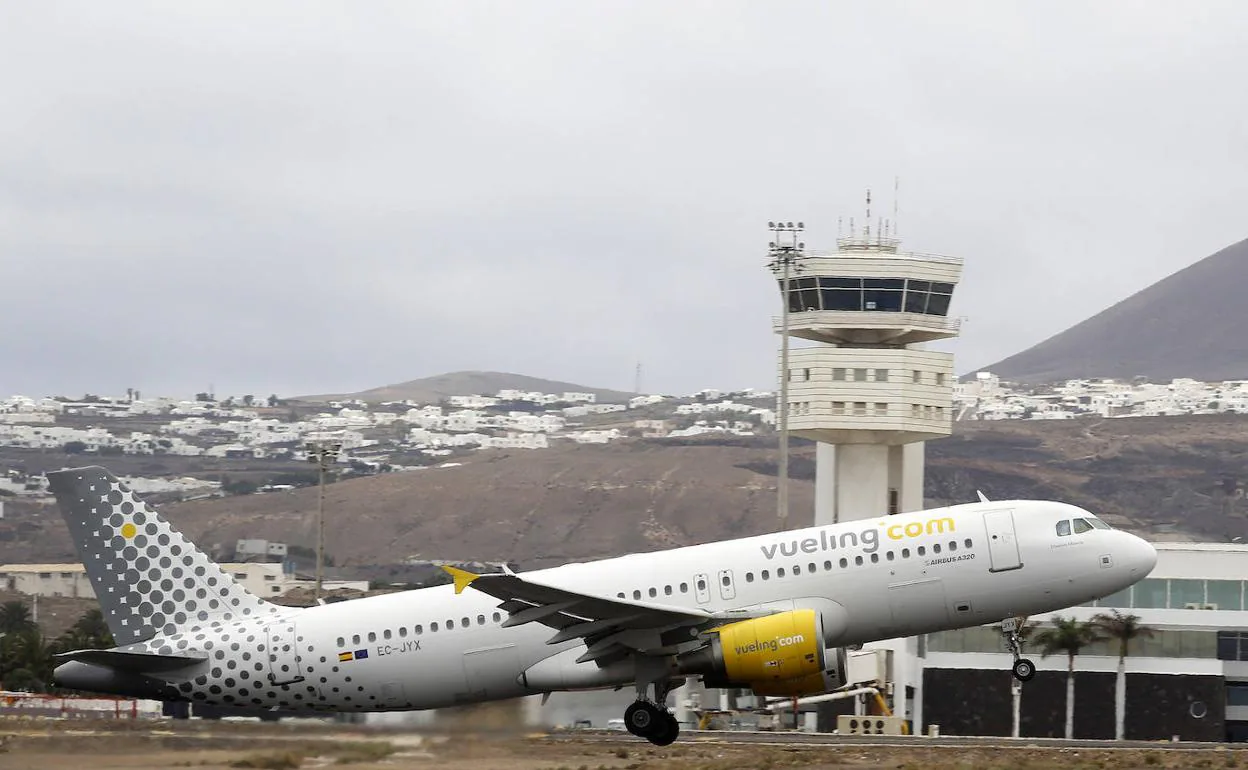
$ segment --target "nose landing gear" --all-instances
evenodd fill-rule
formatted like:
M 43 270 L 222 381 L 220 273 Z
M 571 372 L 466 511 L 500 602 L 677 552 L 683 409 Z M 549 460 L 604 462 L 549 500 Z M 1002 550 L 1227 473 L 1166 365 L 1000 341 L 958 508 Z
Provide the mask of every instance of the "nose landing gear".
M 1011 653 L 1014 659 L 1012 667 L 1012 675 L 1021 682 L 1027 682 L 1034 678 L 1036 671 L 1035 665 L 1031 660 L 1021 657 L 1022 638 L 1019 632 L 1022 622 L 1017 618 L 1009 618 L 1001 622 L 1001 631 L 1007 650 Z

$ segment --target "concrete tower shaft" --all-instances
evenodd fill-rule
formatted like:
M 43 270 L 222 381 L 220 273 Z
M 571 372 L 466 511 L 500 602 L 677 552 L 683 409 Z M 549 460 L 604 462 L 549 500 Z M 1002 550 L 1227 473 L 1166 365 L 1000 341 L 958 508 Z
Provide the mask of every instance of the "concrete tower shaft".
M 787 373 L 781 364 L 779 376 L 785 378 L 789 432 L 818 442 L 815 524 L 875 517 L 884 514 L 923 508 L 923 442 L 951 433 L 953 372 L 952 354 L 921 349 L 922 344 L 957 336 L 960 323 L 947 315 L 963 264 L 959 258 L 900 251 L 898 238 L 863 236 L 839 238 L 836 253 L 804 252 L 791 267 L 786 318 L 776 319 L 774 330 L 814 344 L 789 351 Z

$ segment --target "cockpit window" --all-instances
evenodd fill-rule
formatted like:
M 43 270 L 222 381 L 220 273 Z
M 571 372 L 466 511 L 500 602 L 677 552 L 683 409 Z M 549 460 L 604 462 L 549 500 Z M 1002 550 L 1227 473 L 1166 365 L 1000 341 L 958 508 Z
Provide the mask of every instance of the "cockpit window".
M 1077 534 L 1083 533 L 1093 529 L 1092 525 L 1088 523 L 1085 519 L 1079 518 L 1073 519 L 1074 533 Z
M 1058 521 L 1056 528 L 1057 536 L 1069 536 L 1071 533 L 1071 524 L 1069 520 Z
M 1107 530 L 1112 529 L 1108 524 L 1097 518 L 1089 517 L 1088 520 L 1093 527 L 1097 529 L 1103 529 Z

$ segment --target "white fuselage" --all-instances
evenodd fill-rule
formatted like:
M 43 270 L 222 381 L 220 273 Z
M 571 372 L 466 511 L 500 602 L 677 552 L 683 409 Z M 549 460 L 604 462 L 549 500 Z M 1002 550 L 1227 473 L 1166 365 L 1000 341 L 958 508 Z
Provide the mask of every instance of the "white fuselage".
M 840 646 L 994 622 L 1008 617 L 1054 611 L 1117 591 L 1145 577 L 1156 559 L 1151 546 L 1128 533 L 1102 528 L 1061 537 L 1057 523 L 1089 514 L 1071 505 L 1027 501 L 973 504 L 568 565 L 523 574 L 526 580 L 592 595 L 674 607 L 719 611 L 765 606 L 780 609 L 814 607 L 825 612 L 825 644 Z M 154 650 L 208 652 L 209 662 L 162 676 L 193 701 L 273 708 L 359 711 L 421 709 L 532 694 L 522 675 L 528 668 L 553 655 L 584 646 L 579 640 L 548 646 L 553 630 L 536 622 L 503 629 L 499 600 L 469 588 L 457 595 L 449 585 L 283 612 L 279 619 L 235 621 L 209 631 L 165 637 L 146 643 Z M 271 670 L 286 685 L 267 682 Z

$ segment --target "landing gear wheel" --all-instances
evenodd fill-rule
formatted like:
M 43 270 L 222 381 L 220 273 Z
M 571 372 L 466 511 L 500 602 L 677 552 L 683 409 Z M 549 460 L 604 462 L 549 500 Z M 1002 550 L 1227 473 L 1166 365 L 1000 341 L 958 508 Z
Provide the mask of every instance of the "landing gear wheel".
M 661 716 L 656 722 L 654 726 L 655 730 L 652 734 L 645 736 L 652 744 L 659 746 L 667 746 L 674 742 L 679 734 L 679 724 L 674 715 L 668 712 L 663 712 Z
M 1012 672 L 1015 678 L 1022 682 L 1032 681 L 1036 673 L 1035 665 L 1030 659 L 1020 658 L 1014 661 L 1012 668 Z
M 624 715 L 625 728 L 634 735 L 647 738 L 657 730 L 663 729 L 661 725 L 665 712 L 647 701 L 636 701 L 627 708 Z

